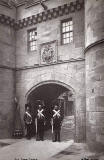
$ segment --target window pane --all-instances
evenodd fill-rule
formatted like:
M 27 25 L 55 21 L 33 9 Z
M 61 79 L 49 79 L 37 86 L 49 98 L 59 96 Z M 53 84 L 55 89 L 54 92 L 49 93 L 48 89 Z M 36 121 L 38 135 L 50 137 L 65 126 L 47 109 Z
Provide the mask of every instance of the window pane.
M 35 42 L 32 42 L 32 47 L 34 43 Z
M 69 43 L 69 38 L 67 38 L 66 41 L 66 43 Z
M 73 42 L 73 37 L 70 37 L 70 42 Z
M 30 37 L 32 34 L 32 32 L 30 32 L 29 35 Z
M 33 41 L 32 45 L 33 43 L 33 47 L 35 45 L 35 41 Z
M 70 32 L 70 37 L 72 37 L 73 36 L 73 32 Z
M 34 40 L 34 36 L 32 34 L 31 39 L 32 40 Z
M 66 34 L 63 34 L 63 38 L 66 38 Z
M 63 39 L 63 44 L 66 44 L 66 39 Z
M 69 37 L 69 33 L 66 33 L 66 37 Z
M 66 27 L 66 32 L 70 31 L 69 30 L 69 26 Z
M 37 46 L 37 41 L 35 41 L 35 46 Z
M 32 39 L 38 38 L 34 36 L 38 36 L 37 35 L 36 31 L 30 31 L 29 33 L 29 37 L 30 41 Z
M 69 21 L 64 24 L 67 26 L 69 26 L 70 22 Z
M 72 31 L 73 30 L 73 26 L 70 26 L 70 31 Z
M 35 50 L 35 46 L 33 46 L 33 50 Z
M 32 35 L 30 35 L 30 42 L 32 39 Z
M 35 36 L 33 36 L 32 38 L 33 42 L 35 40 Z
M 62 30 L 63 33 L 66 32 L 65 28 L 65 26 Z
M 37 49 L 37 42 L 35 41 L 31 42 L 30 43 L 29 47 L 31 52 L 32 51 L 33 51 Z
M 29 41 L 31 41 L 31 37 L 29 37 Z
M 37 46 L 33 46 L 35 47 L 34 50 L 37 50 Z

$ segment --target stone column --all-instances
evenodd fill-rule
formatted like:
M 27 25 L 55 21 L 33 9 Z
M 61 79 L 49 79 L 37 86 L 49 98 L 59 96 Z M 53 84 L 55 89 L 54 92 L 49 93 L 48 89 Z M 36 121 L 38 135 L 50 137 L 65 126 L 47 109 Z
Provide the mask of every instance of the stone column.
M 86 123 L 87 141 L 88 145 L 91 150 L 94 150 L 99 151 L 104 150 L 104 0 L 85 0 L 85 49 L 86 69 Z

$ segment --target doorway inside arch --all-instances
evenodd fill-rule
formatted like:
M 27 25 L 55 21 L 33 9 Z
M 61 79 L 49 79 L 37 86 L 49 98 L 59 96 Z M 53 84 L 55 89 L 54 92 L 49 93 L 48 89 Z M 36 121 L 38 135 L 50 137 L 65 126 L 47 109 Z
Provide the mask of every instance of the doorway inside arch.
M 60 106 L 61 111 L 63 119 L 62 123 L 61 132 L 61 141 L 66 141 L 72 139 L 74 139 L 75 127 L 75 118 L 74 114 L 75 102 L 74 95 L 71 90 L 67 88 L 62 85 L 53 83 L 48 83 L 50 84 L 44 84 L 37 87 L 31 92 L 30 93 L 27 98 L 27 101 L 30 103 L 33 116 L 34 120 L 37 111 L 37 107 L 40 102 L 43 106 L 44 106 L 46 118 L 45 132 L 44 139 L 52 139 L 51 126 L 51 122 L 50 124 L 51 118 L 51 111 L 56 103 Z M 35 132 L 35 126 L 34 124 L 33 131 L 33 135 Z

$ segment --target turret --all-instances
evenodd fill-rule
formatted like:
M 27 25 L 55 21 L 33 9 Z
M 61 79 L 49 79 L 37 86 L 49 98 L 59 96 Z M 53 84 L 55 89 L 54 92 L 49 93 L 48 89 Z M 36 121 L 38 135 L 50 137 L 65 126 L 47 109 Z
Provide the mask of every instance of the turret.
M 89 148 L 98 151 L 104 150 L 104 20 L 103 22 L 104 14 L 104 0 L 95 0 L 97 1 L 91 0 L 85 0 L 85 49 L 86 69 L 86 122 L 87 142 L 89 146 Z

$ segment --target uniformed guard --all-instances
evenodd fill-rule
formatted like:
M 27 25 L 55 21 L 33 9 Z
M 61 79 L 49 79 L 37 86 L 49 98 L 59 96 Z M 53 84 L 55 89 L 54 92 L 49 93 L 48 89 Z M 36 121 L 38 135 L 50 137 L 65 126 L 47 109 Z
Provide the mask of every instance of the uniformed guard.
M 25 111 L 26 109 L 24 116 L 25 127 L 26 129 L 27 134 L 26 135 L 27 139 L 31 139 L 32 135 L 32 122 L 33 124 L 32 116 L 30 110 L 30 108 L 28 104 L 25 105 Z
M 61 125 L 62 121 L 61 112 L 58 106 L 59 105 L 55 105 L 53 110 L 51 111 L 53 112 L 52 115 L 51 123 L 52 127 L 52 132 L 53 136 L 52 141 L 55 142 L 57 141 L 60 142 L 60 135 Z
M 39 104 L 36 117 L 35 121 L 36 131 L 36 140 L 42 140 L 43 142 L 44 138 L 44 132 L 45 118 L 44 109 L 43 109 L 41 104 Z

